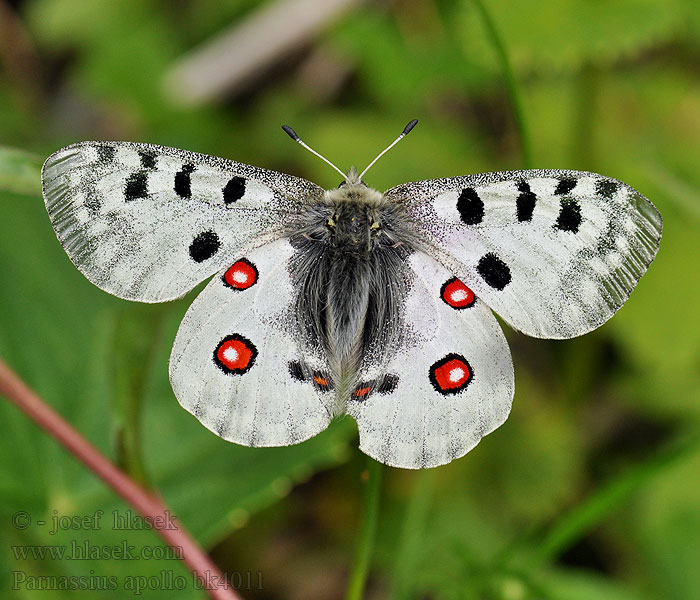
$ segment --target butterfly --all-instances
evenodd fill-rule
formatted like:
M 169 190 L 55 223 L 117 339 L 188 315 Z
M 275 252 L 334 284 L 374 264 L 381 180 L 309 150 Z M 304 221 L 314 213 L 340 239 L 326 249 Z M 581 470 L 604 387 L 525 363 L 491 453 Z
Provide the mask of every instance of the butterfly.
M 492 310 L 515 330 L 540 338 L 569 338 L 589 332 L 607 321 L 625 302 L 658 251 L 663 219 L 652 203 L 628 185 L 594 173 L 564 170 L 521 170 L 402 183 L 381 194 L 361 180 L 369 167 L 413 128 L 415 120 L 364 171 L 342 171 L 304 143 L 289 126 L 283 128 L 294 139 L 336 169 L 345 178 L 337 189 L 325 190 L 305 179 L 224 159 L 161 146 L 124 142 L 83 142 L 63 148 L 47 158 L 42 171 L 45 204 L 57 237 L 75 266 L 96 286 L 123 299 L 158 303 L 179 298 L 207 277 L 214 276 L 188 309 L 175 338 L 169 369 L 171 385 L 180 404 L 221 438 L 248 446 L 282 446 L 301 442 L 323 431 L 336 415 L 347 413 L 357 420 L 361 451 L 386 464 L 406 468 L 435 467 L 462 456 L 507 419 L 514 394 L 513 365 L 506 340 Z

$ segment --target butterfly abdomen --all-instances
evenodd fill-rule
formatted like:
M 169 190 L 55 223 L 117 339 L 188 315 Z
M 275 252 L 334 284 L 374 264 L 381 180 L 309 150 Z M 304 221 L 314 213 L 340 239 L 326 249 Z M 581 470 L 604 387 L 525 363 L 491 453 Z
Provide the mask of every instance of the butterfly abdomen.
M 387 203 L 380 194 L 363 186 L 346 186 L 351 189 L 336 190 L 326 195 L 323 202 L 310 205 L 289 235 L 297 250 L 292 266 L 293 276 L 296 281 L 296 313 L 302 336 L 313 345 L 320 345 L 324 350 L 337 396 L 343 405 L 357 385 L 357 374 L 364 361 L 371 354 L 373 363 L 396 344 L 391 343 L 400 333 L 399 313 L 405 294 L 404 262 L 414 246 L 400 205 Z

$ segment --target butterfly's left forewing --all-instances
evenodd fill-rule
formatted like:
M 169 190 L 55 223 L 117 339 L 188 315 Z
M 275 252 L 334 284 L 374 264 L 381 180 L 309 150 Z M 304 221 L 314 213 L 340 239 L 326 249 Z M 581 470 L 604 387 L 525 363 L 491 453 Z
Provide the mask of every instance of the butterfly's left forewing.
M 303 179 L 219 158 L 161 146 L 123 142 L 83 142 L 59 150 L 46 160 L 42 176 L 46 206 L 57 237 L 76 266 L 97 286 L 121 298 L 146 302 L 158 302 L 177 298 L 220 269 L 243 248 L 259 245 L 276 237 L 305 200 L 321 196 L 321 188 Z
M 407 260 L 409 289 L 402 308 L 403 332 L 400 346 L 390 350 L 388 361 L 369 361 L 361 373 L 357 388 L 348 401 L 347 412 L 357 420 L 360 434 L 360 448 L 367 454 L 388 465 L 406 468 L 427 468 L 447 463 L 471 450 L 480 439 L 503 423 L 509 414 L 514 390 L 513 367 L 507 343 L 499 325 L 488 307 L 464 284 L 432 258 L 421 252 L 414 252 Z
M 652 203 L 631 187 L 619 181 L 591 173 L 572 171 L 536 170 L 506 172 L 414 182 L 396 187 L 386 193 L 387 200 L 403 203 L 416 229 L 425 241 L 427 250 L 461 278 L 496 312 L 515 328 L 531 336 L 547 338 L 566 338 L 584 334 L 605 322 L 622 306 L 653 259 L 658 249 L 662 226 L 661 216 Z
M 227 440 L 250 446 L 280 446 L 300 442 L 324 430 L 332 416 L 335 397 L 330 380 L 328 367 L 320 348 L 300 336 L 294 309 L 295 295 L 288 265 L 294 251 L 288 240 L 279 240 L 231 260 L 230 266 L 213 278 L 192 304 L 178 330 L 170 359 L 170 380 L 178 401 L 208 428 Z

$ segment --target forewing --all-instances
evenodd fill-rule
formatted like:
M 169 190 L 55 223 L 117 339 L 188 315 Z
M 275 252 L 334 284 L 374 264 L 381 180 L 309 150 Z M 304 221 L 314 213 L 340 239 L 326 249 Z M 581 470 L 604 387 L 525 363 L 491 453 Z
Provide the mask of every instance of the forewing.
M 507 172 L 415 182 L 393 188 L 385 196 L 392 201 L 403 202 L 418 231 L 425 237 L 430 253 L 455 272 L 496 312 L 515 328 L 531 336 L 546 338 L 568 338 L 583 334 L 603 324 L 622 306 L 653 259 L 658 249 L 662 226 L 661 216 L 652 203 L 627 184 L 595 174 L 575 171 L 536 170 Z
M 409 259 L 409 290 L 403 310 L 405 332 L 403 341 L 386 366 L 370 367 L 362 374 L 364 378 L 348 402 L 347 412 L 358 421 L 361 451 L 388 465 L 406 468 L 425 468 L 445 464 L 469 451 L 487 434 L 503 423 L 509 414 L 514 390 L 513 369 L 507 342 L 493 314 L 465 285 L 429 256 L 417 251 Z
M 195 300 L 180 325 L 170 359 L 170 379 L 175 394 L 182 406 L 194 415 L 209 429 L 225 439 L 248 446 L 280 446 L 300 442 L 323 430 L 331 419 L 335 393 L 328 387 L 327 368 L 318 348 L 313 347 L 299 337 L 294 308 L 294 293 L 287 265 L 294 251 L 287 240 L 278 240 L 232 261 L 231 266 L 213 279 Z
M 157 302 L 177 298 L 220 269 L 242 249 L 274 238 L 305 199 L 319 196 L 323 190 L 306 180 L 210 156 L 153 145 L 119 142 L 83 142 L 59 150 L 47 159 L 42 174 L 45 201 L 50 218 L 59 240 L 76 266 L 97 286 L 121 298 L 146 302 Z

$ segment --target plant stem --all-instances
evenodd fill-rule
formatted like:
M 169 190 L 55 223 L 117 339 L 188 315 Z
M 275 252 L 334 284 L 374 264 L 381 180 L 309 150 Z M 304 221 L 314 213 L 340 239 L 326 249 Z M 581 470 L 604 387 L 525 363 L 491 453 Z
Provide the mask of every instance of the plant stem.
M 163 522 L 168 523 L 171 512 L 159 497 L 143 488 L 107 458 L 25 384 L 4 362 L 0 359 L 0 394 L 4 395 L 36 423 L 97 475 L 128 503 L 146 517 L 154 519 L 154 523 Z M 180 526 L 172 529 L 154 527 L 154 531 L 169 545 L 182 553 L 184 561 L 194 575 L 209 581 L 223 581 L 222 574 L 210 558 L 184 528 Z M 211 598 L 217 600 L 241 600 L 240 596 L 228 586 L 205 590 Z
M 345 600 L 361 600 L 364 594 L 364 590 L 367 577 L 370 558 L 373 550 L 376 531 L 381 486 L 382 464 L 369 457 L 367 457 L 367 479 L 364 501 L 364 510 L 362 528 L 354 564 L 345 596 Z
M 519 88 L 515 78 L 505 46 L 493 20 L 486 8 L 482 0 L 472 0 L 480 14 L 492 45 L 496 53 L 501 66 L 502 74 L 510 99 L 521 148 L 523 168 L 529 169 L 533 167 L 530 136 L 525 117 Z
M 396 557 L 393 575 L 392 592 L 390 596 L 393 600 L 402 600 L 413 596 L 416 569 L 421 558 L 422 542 L 434 492 L 437 475 L 436 469 L 425 469 L 417 473 L 415 486 L 405 512 L 401 533 L 399 537 L 396 549 Z

